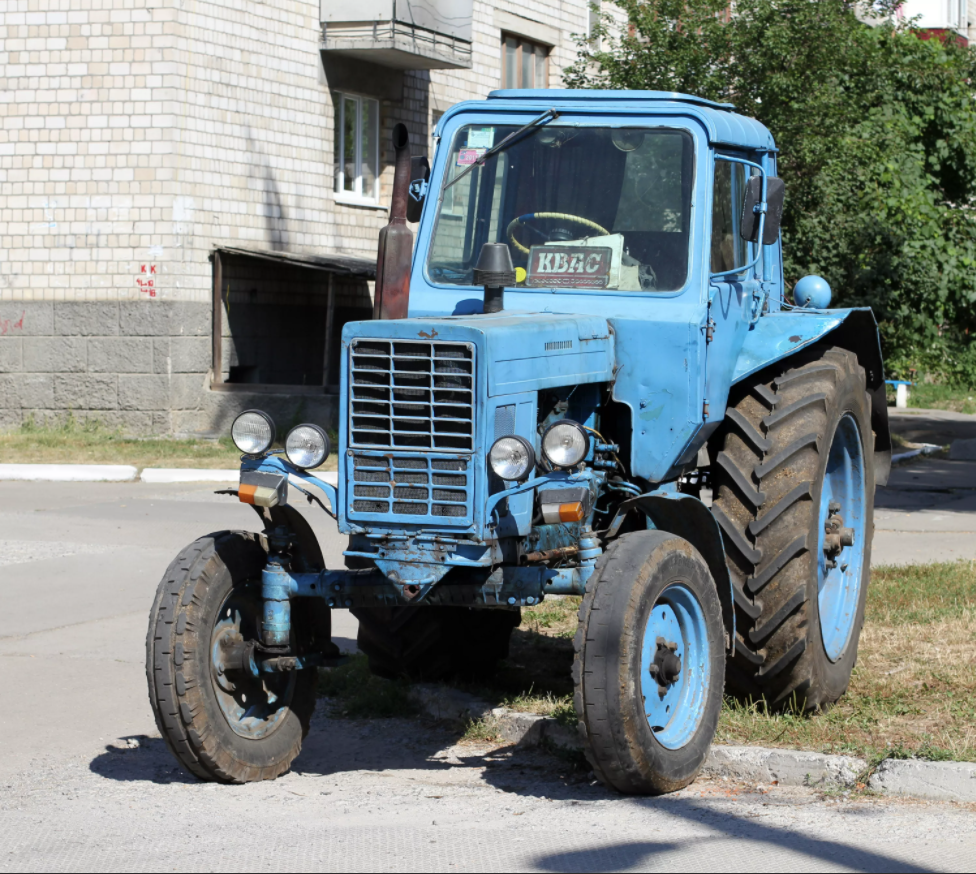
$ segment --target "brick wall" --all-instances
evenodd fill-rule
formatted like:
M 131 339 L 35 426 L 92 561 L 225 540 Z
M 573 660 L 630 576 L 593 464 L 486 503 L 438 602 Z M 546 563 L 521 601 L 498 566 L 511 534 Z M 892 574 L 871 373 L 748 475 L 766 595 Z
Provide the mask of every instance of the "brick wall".
M 212 248 L 227 245 L 313 254 L 328 250 L 374 258 L 377 232 L 386 220 L 383 210 L 337 204 L 333 194 L 333 110 L 329 83 L 320 54 L 319 0 L 5 0 L 0 13 L 0 427 L 13 427 L 29 414 L 44 419 L 74 411 L 135 432 L 209 432 L 223 429 L 234 412 L 255 398 L 209 391 Z M 383 143 L 396 120 L 407 123 L 418 153 L 429 146 L 431 117 L 459 100 L 482 96 L 500 85 L 500 15 L 526 35 L 554 33 L 549 86 L 560 87 L 561 68 L 576 54 L 571 34 L 586 28 L 587 0 L 505 0 L 499 3 L 475 2 L 475 40 L 472 70 L 407 72 L 400 97 L 382 101 Z M 381 203 L 389 202 L 392 154 L 386 154 Z M 264 399 L 259 403 L 287 407 L 291 398 Z

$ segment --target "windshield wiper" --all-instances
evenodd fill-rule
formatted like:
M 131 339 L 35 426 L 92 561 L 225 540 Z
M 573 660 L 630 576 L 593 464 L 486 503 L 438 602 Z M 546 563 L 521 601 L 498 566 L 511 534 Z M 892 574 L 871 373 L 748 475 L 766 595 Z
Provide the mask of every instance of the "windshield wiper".
M 510 134 L 495 146 L 487 150 L 480 158 L 470 165 L 444 186 L 445 191 L 463 178 L 475 168 L 483 165 L 491 157 L 499 153 L 515 139 L 521 135 L 536 129 L 547 122 L 558 118 L 560 114 L 553 107 L 528 124 Z

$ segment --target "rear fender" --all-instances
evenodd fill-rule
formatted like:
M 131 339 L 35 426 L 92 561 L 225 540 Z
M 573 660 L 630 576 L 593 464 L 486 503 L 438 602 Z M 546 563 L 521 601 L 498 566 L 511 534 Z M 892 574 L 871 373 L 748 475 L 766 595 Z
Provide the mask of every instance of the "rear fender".
M 715 581 L 722 607 L 723 623 L 727 636 L 727 645 L 731 650 L 735 641 L 735 626 L 732 581 L 727 567 L 722 537 L 717 523 L 705 504 L 691 495 L 677 494 L 652 494 L 632 498 L 622 503 L 617 514 L 618 519 L 632 510 L 638 510 L 644 513 L 651 527 L 673 534 L 690 542 L 703 557 Z
M 877 325 L 872 311 L 868 308 L 817 311 L 805 310 L 783 311 L 764 315 L 747 335 L 732 377 L 732 384 L 737 383 L 775 363 L 787 360 L 802 349 L 824 340 L 854 353 L 866 373 L 867 389 L 872 401 L 872 426 L 875 436 L 874 455 L 876 484 L 882 486 L 886 484 L 890 473 L 892 446 L 888 419 L 883 362 Z

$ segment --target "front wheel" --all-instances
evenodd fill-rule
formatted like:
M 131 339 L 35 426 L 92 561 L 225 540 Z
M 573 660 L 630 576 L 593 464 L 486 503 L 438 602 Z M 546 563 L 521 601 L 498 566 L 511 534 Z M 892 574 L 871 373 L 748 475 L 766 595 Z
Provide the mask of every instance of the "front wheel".
M 315 704 L 316 672 L 308 670 L 256 675 L 234 664 L 227 655 L 260 638 L 261 598 L 261 572 L 267 561 L 266 545 L 258 535 L 242 532 L 224 531 L 197 540 L 180 553 L 161 580 L 152 610 L 147 638 L 147 675 L 150 701 L 160 733 L 181 765 L 200 779 L 231 783 L 241 783 L 275 778 L 287 770 L 300 751 Z
M 580 609 L 573 672 L 575 687 L 574 702 L 589 761 L 600 780 L 624 794 L 659 794 L 680 789 L 693 781 L 704 763 L 717 726 L 722 703 L 725 656 L 722 612 L 716 585 L 702 557 L 689 542 L 661 531 L 643 531 L 624 535 L 610 545 L 588 583 Z

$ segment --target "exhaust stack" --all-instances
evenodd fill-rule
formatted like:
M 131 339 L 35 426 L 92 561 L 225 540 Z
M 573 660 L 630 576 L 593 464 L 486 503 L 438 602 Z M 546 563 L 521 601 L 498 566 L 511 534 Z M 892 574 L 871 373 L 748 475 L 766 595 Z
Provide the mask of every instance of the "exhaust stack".
M 406 223 L 411 170 L 411 159 L 408 146 L 409 138 L 406 126 L 400 122 L 393 127 L 392 137 L 395 154 L 395 169 L 389 222 L 380 232 L 379 236 L 373 319 L 399 319 L 407 317 L 409 302 L 409 284 L 412 259 L 413 235 Z

